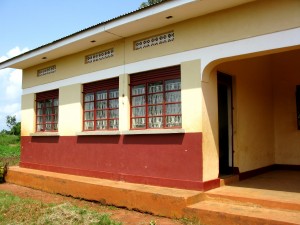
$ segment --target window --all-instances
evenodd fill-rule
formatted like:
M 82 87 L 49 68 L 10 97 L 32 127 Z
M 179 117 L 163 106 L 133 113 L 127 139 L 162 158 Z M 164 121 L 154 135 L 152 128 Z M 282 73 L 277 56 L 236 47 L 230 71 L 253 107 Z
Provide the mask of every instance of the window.
M 58 98 L 58 90 L 51 90 L 53 91 L 49 91 L 36 94 L 36 131 L 39 132 L 57 132 L 58 130 L 58 103 L 59 105 Z
M 180 67 L 178 66 L 167 68 L 131 75 L 131 129 L 145 129 L 174 128 L 181 128 L 182 124 L 181 107 L 181 90 Z
M 119 99 L 118 78 L 117 78 L 85 84 L 84 84 L 83 88 L 84 100 L 83 99 L 84 114 L 83 123 L 84 131 L 105 130 L 117 130 L 119 127 Z

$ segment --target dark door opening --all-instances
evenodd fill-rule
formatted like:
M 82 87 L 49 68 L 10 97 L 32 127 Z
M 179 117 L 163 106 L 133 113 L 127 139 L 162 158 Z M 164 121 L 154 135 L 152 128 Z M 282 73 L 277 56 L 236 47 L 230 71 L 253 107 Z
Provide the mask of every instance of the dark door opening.
M 232 120 L 232 77 L 223 73 L 219 72 L 217 73 L 218 87 L 218 109 L 219 131 L 219 176 L 230 175 L 228 174 L 233 174 L 233 149 Z

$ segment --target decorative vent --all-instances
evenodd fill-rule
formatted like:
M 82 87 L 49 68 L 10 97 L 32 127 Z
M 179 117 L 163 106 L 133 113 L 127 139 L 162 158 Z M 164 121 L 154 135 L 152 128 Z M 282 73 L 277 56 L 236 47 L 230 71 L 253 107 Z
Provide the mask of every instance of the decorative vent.
M 134 42 L 134 50 L 137 50 L 149 47 L 166 43 L 174 41 L 175 37 L 174 31 L 173 31 L 166 33 L 155 36 L 145 39 Z
M 37 72 L 37 76 L 43 76 L 48 74 L 55 73 L 56 71 L 56 65 L 54 65 L 52 66 L 38 70 Z
M 85 62 L 87 63 L 91 63 L 102 60 L 108 58 L 113 57 L 114 55 L 114 49 L 112 48 L 104 51 L 103 51 L 93 54 L 89 55 L 85 57 Z

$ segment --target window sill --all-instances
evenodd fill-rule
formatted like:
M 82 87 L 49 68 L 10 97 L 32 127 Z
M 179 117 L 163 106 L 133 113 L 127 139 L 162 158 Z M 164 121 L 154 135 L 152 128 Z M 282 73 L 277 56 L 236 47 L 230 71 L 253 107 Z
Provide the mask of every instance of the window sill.
M 89 131 L 77 132 L 76 135 L 79 136 L 93 136 L 100 135 L 98 136 L 105 135 L 119 135 L 122 133 L 118 130 L 114 130 L 116 131 Z
M 180 134 L 185 133 L 185 130 L 183 129 L 146 129 L 144 130 L 135 130 L 123 131 L 122 134 L 127 135 L 132 135 L 149 134 Z
M 43 137 L 52 136 L 59 136 L 61 135 L 57 132 L 37 132 L 35 133 L 30 133 L 30 136 L 34 136 L 39 137 L 39 136 Z

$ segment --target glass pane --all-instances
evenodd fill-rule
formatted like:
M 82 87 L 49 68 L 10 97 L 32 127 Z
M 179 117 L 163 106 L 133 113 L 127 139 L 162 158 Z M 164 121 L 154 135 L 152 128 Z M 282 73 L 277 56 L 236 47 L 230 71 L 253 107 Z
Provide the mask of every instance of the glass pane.
M 161 117 L 151 117 L 153 118 L 148 118 L 148 127 L 151 128 L 162 128 L 163 126 L 163 118 Z
M 138 95 L 145 94 L 145 85 L 136 85 L 138 86 L 133 86 L 132 89 L 132 95 Z
M 110 118 L 119 118 L 119 110 L 117 109 L 115 110 L 110 110 Z
M 84 130 L 94 130 L 94 122 L 92 121 L 87 121 L 89 122 L 85 122 L 84 125 Z
M 137 119 L 132 119 L 132 128 L 145 128 L 146 126 L 146 119 L 144 118 L 135 118 Z
M 53 105 L 56 106 L 58 106 L 58 99 L 54 99 Z
M 162 105 L 158 105 L 154 106 L 148 106 L 148 114 L 149 116 L 153 116 L 162 115 L 163 107 Z
M 46 116 L 46 122 L 49 122 L 47 123 L 52 122 L 52 116 Z
M 148 93 L 152 93 L 161 92 L 163 91 L 163 82 L 161 81 L 160 81 L 153 83 L 149 83 L 148 86 Z
M 181 104 L 168 104 L 170 105 L 166 105 L 166 114 L 170 115 L 171 114 L 181 114 Z
M 110 129 L 118 129 L 119 125 L 119 120 L 111 120 L 110 119 L 109 124 Z
M 41 101 L 42 102 L 37 102 L 37 108 L 43 108 L 44 107 L 44 103 Z
M 55 107 L 54 110 L 54 114 L 57 115 L 58 115 L 58 107 Z
M 89 102 L 91 103 L 85 103 L 85 110 L 94 110 L 94 102 Z
M 107 111 L 105 110 L 100 110 L 98 111 L 97 112 L 97 119 L 106 119 L 107 117 Z
M 100 91 L 96 93 L 96 99 L 99 100 L 103 100 L 107 99 L 107 91 L 106 90 L 104 91 Z
M 53 125 L 53 130 L 57 131 L 58 129 L 58 124 L 56 123 L 54 124 Z
M 106 109 L 107 107 L 107 101 L 100 101 L 96 103 L 96 108 L 99 109 Z
M 46 108 L 46 115 L 48 115 L 52 114 L 52 108 Z
M 39 124 L 43 123 L 43 117 L 37 117 L 37 124 Z
M 37 131 L 44 131 L 43 126 L 44 125 L 37 125 Z
M 119 108 L 119 99 L 114 99 L 116 100 L 110 100 L 109 103 L 109 108 Z
M 43 110 L 42 109 L 38 109 L 37 111 L 37 115 L 43 115 Z
M 107 120 L 100 120 L 95 122 L 97 123 L 96 127 L 97 125 L 96 129 L 99 130 L 107 129 Z
M 94 120 L 94 112 L 85 112 L 85 120 Z
M 181 116 L 167 116 L 166 119 L 166 126 L 168 127 L 172 127 L 176 126 L 177 127 L 181 127 L 182 121 Z
M 181 83 L 180 79 L 175 79 L 173 80 L 169 80 L 165 82 L 165 90 L 168 91 L 177 90 L 181 90 Z
M 167 92 L 166 95 L 166 102 L 170 103 L 171 102 L 180 102 L 181 100 L 181 92 L 179 91 L 176 91 L 172 92 Z
M 163 95 L 162 93 L 160 94 L 154 94 L 148 95 L 148 104 L 159 104 L 163 103 Z
M 58 120 L 58 115 L 54 115 L 53 118 L 53 122 L 56 122 L 57 124 Z
M 135 117 L 139 117 L 147 115 L 145 113 L 145 107 L 138 107 L 136 108 L 132 108 L 132 116 Z
M 109 93 L 109 98 L 118 98 L 119 96 L 119 90 L 117 89 L 112 89 L 114 90 L 110 90 Z
M 45 101 L 46 105 L 46 107 L 52 107 L 52 104 L 53 100 L 51 99 L 49 99 Z
M 132 106 L 136 106 L 145 105 L 145 101 L 146 103 L 145 99 L 145 95 L 142 96 L 132 97 Z
M 49 124 L 45 124 L 45 130 L 47 131 L 51 131 L 52 129 L 52 124 L 50 122 Z
M 92 101 L 94 101 L 94 93 L 89 93 L 85 94 L 85 102 Z

